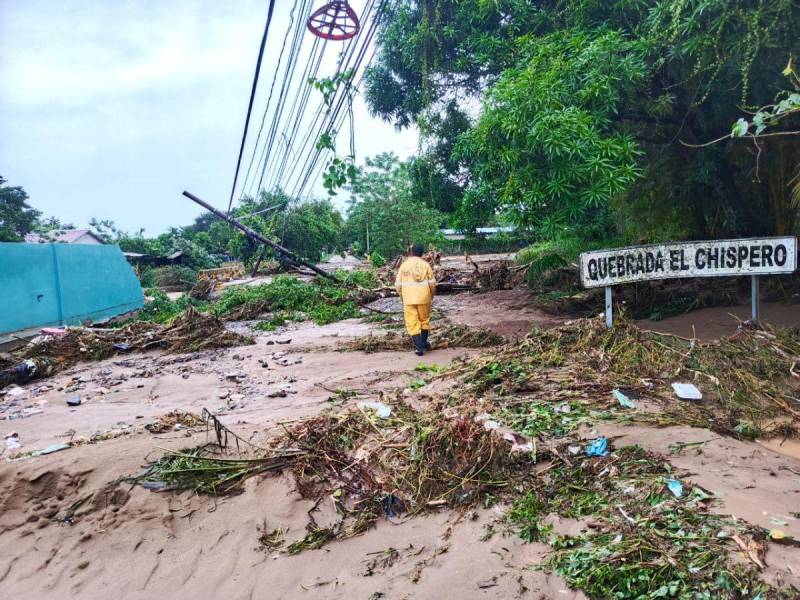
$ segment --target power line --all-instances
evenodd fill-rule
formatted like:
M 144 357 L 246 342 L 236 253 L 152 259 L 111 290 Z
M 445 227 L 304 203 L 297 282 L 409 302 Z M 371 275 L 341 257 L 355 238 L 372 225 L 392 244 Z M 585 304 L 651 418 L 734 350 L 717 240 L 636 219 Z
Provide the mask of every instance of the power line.
M 287 178 L 287 184 L 293 177 L 298 167 L 302 165 L 301 174 L 308 164 L 308 161 L 315 149 L 316 141 L 323 130 L 325 117 L 330 115 L 330 107 L 326 108 L 325 101 L 321 99 L 313 121 L 309 127 L 301 143 L 297 156 L 304 155 L 308 151 L 304 162 L 295 161 Z M 341 53 L 334 77 L 345 71 L 354 55 L 359 42 L 362 38 L 363 28 L 357 37 L 352 39 Z M 374 0 L 370 0 L 365 6 L 360 19 L 361 23 L 366 23 L 374 7 Z M 334 98 L 341 88 L 337 87 Z M 316 131 L 316 137 L 312 137 Z
M 263 113 L 257 137 L 254 144 L 246 175 L 242 187 L 240 197 L 240 201 L 243 196 L 248 183 L 255 158 L 271 102 L 275 86 L 290 32 L 294 23 L 294 19 L 298 4 L 298 0 L 295 1 L 290 12 L 290 21 L 285 33 L 281 47 L 277 64 L 273 76 L 267 101 Z
M 377 10 L 365 34 L 355 38 L 345 51 L 337 69 L 337 74 L 348 71 L 353 60 L 353 77 L 342 83 L 337 87 L 334 99 L 318 128 L 315 122 L 309 130 L 304 142 L 310 138 L 312 144 L 302 164 L 299 177 L 295 181 L 292 191 L 292 196 L 297 197 L 296 192 L 303 190 L 315 168 L 317 162 L 323 151 L 316 147 L 316 140 L 324 133 L 330 133 L 333 129 L 346 98 L 353 84 L 353 79 L 357 73 L 376 30 L 380 15 L 385 6 L 386 0 L 381 0 Z M 369 13 L 374 9 L 374 0 L 365 8 L 361 23 L 367 22 Z M 301 164 L 298 160 L 290 175 L 290 180 L 294 175 L 297 166 Z M 363 40 L 363 44 L 359 48 L 357 44 Z M 316 128 L 316 135 L 312 135 Z
M 304 27 L 303 27 L 306 14 L 311 8 L 310 2 L 314 0 L 303 0 L 300 9 L 299 18 L 295 25 L 294 33 L 283 77 L 281 81 L 281 88 L 276 106 L 273 110 L 273 117 L 267 137 L 270 138 L 275 127 L 275 117 L 279 108 L 282 104 L 282 99 L 289 75 L 293 70 L 293 66 L 295 63 L 298 55 L 298 51 L 301 44 L 301 37 Z M 266 160 L 267 142 L 265 141 L 258 159 L 255 172 L 256 174 L 261 168 L 262 162 Z M 247 190 L 252 195 L 259 192 L 261 187 L 259 182 L 254 191 L 252 186 L 256 186 L 256 175 L 255 173 L 249 188 L 243 189 L 243 194 Z M 279 66 L 276 70 L 276 78 L 279 70 Z M 292 29 L 290 24 L 287 34 Z M 267 113 L 265 109 L 264 117 L 266 118 Z M 254 147 L 254 154 L 258 148 Z
M 302 27 L 298 27 L 295 40 L 297 42 L 293 47 L 290 61 L 287 65 L 285 76 L 281 88 L 281 92 L 278 99 L 278 103 L 275 110 L 267 144 L 264 151 L 264 162 L 256 194 L 262 187 L 266 169 L 271 153 L 277 133 L 277 126 L 281 119 L 286 98 L 286 93 L 291 85 L 291 81 L 293 77 L 303 40 L 301 33 L 305 29 Z M 298 25 L 303 24 L 298 20 Z
M 292 190 L 292 197 L 300 197 L 305 190 L 306 186 L 312 175 L 322 154 L 322 150 L 314 149 L 307 157 L 301 172 L 305 171 L 305 175 L 296 181 L 295 186 Z M 364 41 L 355 59 L 353 71 L 354 78 L 358 71 L 377 29 L 381 14 L 385 7 L 387 0 L 381 0 L 367 33 Z M 330 133 L 336 124 L 337 128 L 341 126 L 337 121 L 345 100 L 353 86 L 353 78 L 351 78 L 343 85 L 343 91 L 339 96 L 334 108 L 329 114 L 330 118 L 324 133 Z M 359 83 L 363 80 L 363 71 Z M 322 133 L 322 128 L 320 128 L 318 136 Z
M 232 204 L 242 159 L 253 105 L 256 93 L 260 71 L 265 46 L 274 11 L 275 0 L 270 0 L 267 18 L 260 46 L 247 112 L 237 163 L 236 169 L 229 201 L 228 212 L 230 212 Z
M 270 162 L 266 172 L 265 180 L 268 182 L 272 180 L 277 165 L 280 173 L 283 164 L 288 160 L 291 141 L 294 137 L 295 129 L 292 125 L 293 115 L 295 124 L 303 118 L 312 86 L 308 84 L 309 78 L 316 78 L 323 58 L 327 40 L 324 41 L 320 47 L 318 38 L 316 38 L 310 54 L 309 60 L 301 77 L 295 94 L 293 103 L 284 122 L 281 137 L 285 137 L 288 144 L 282 153 L 277 150 L 268 158 Z

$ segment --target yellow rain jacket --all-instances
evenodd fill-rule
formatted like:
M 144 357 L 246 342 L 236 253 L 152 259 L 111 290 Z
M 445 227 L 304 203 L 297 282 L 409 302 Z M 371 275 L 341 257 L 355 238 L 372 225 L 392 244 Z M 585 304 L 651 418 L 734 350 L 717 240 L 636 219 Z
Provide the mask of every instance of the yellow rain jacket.
M 402 300 L 404 305 L 425 305 L 430 304 L 436 291 L 436 283 L 431 266 L 424 259 L 417 257 L 410 257 L 401 264 L 396 276 L 395 287 Z

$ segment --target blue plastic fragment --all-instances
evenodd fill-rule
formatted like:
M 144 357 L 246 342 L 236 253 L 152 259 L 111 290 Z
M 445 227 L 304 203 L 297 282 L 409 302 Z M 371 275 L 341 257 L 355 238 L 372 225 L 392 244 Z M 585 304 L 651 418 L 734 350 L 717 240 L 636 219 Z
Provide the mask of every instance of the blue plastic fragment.
M 668 488 L 676 498 L 682 497 L 683 493 L 683 487 L 680 481 L 673 479 L 669 479 L 667 482 L 667 486 Z
M 592 457 L 603 457 L 609 455 L 608 444 L 608 440 L 604 437 L 600 437 L 590 442 L 586 448 L 586 455 Z
M 618 389 L 613 389 L 612 394 L 621 406 L 632 409 L 636 407 L 635 403 L 626 395 Z

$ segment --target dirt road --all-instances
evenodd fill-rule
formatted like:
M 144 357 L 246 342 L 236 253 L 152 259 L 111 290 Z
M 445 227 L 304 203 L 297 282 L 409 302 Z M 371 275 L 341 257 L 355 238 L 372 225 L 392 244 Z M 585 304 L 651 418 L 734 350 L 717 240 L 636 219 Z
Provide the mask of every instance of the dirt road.
M 335 348 L 343 340 L 379 331 L 379 326 L 353 320 L 322 327 L 303 323 L 275 334 L 257 333 L 257 345 L 185 356 L 135 355 L 83 365 L 45 381 L 27 385 L 18 405 L 31 408 L 29 417 L 0 421 L 3 437 L 16 432 L 24 452 L 70 441 L 87 442 L 56 453 L 0 463 L 0 597 L 18 600 L 41 598 L 235 598 L 585 598 L 556 576 L 532 569 L 548 548 L 502 532 L 503 505 L 463 512 L 445 510 L 423 517 L 385 520 L 365 534 L 293 556 L 259 546 L 259 534 L 281 528 L 287 541 L 304 537 L 311 503 L 300 498 L 287 475 L 247 480 L 243 494 L 216 500 L 188 493 L 159 493 L 117 482 L 119 478 L 140 472 L 146 462 L 166 449 L 190 448 L 209 439 L 204 429 L 173 428 L 162 434 L 152 434 L 143 427 L 175 408 L 199 413 L 205 407 L 246 440 L 259 440 L 282 424 L 399 387 L 411 389 L 420 378 L 418 363 L 445 365 L 457 357 L 482 351 L 461 349 L 433 351 L 421 360 L 410 352 L 342 353 Z M 674 441 L 710 441 L 674 459 L 693 479 L 722 498 L 722 510 L 769 528 L 780 522 L 787 534 L 800 538 L 800 485 L 800 460 L 759 444 L 721 439 L 705 430 L 628 428 L 608 425 L 601 433 L 623 436 L 662 453 Z M 544 327 L 559 322 L 530 306 L 526 291 L 509 291 L 437 298 L 437 308 L 454 321 L 489 327 L 511 337 L 524 334 L 534 322 Z M 767 580 L 800 586 L 800 550 L 772 545 L 768 557 Z M 317 520 L 333 519 L 332 504 L 322 503 Z M 356 398 L 342 399 L 339 389 L 355 390 Z M 68 408 L 66 399 L 80 395 L 81 405 Z M 412 394 L 426 394 L 424 386 Z

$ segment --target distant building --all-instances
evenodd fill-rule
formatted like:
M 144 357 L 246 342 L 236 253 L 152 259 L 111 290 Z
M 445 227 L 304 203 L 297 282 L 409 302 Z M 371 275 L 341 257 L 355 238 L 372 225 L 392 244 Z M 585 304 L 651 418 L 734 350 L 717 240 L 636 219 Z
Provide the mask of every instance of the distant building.
M 512 226 L 506 226 L 504 227 L 482 227 L 476 228 L 474 235 L 478 237 L 492 237 L 501 233 L 513 233 L 517 229 Z M 466 236 L 463 231 L 455 229 L 440 229 L 440 233 L 447 239 L 452 240 L 463 240 Z
M 79 244 L 93 244 L 97 245 L 106 243 L 100 237 L 88 229 L 71 229 L 67 230 L 58 230 L 42 233 L 28 233 L 23 240 L 27 243 L 56 243 Z

